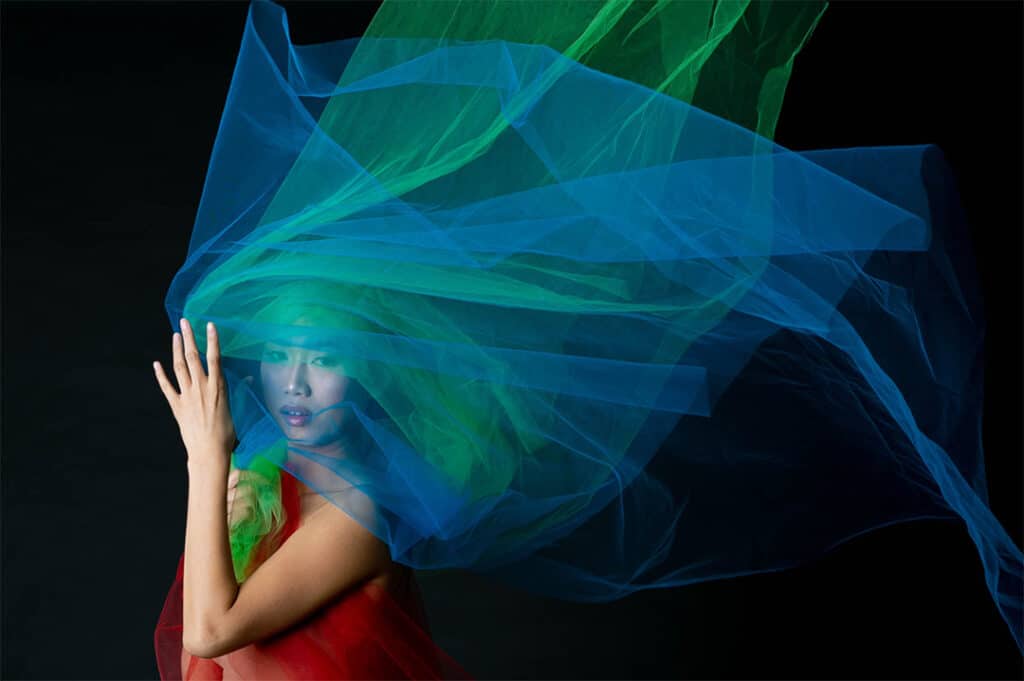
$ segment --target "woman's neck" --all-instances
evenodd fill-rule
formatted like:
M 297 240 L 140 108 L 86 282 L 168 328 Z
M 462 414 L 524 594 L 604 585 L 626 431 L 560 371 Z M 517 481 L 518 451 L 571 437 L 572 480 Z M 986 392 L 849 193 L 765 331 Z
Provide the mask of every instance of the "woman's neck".
M 328 501 L 326 495 L 351 487 L 352 483 L 345 479 L 328 465 L 321 464 L 306 454 L 310 454 L 328 461 L 333 460 L 342 460 L 348 457 L 347 451 L 354 451 L 355 445 L 342 440 L 336 440 L 325 445 L 311 446 L 297 444 L 289 447 L 289 467 L 298 474 L 291 474 L 297 484 L 297 492 L 300 498 L 309 499 L 305 503 L 313 502 L 311 498 L 317 495 Z

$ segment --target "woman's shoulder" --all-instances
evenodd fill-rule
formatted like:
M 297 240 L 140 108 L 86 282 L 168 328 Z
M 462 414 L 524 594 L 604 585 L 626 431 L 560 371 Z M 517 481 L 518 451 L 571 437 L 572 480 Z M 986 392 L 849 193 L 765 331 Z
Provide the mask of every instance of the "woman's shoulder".
M 364 589 L 378 588 L 402 600 L 415 578 L 413 569 L 392 559 L 384 541 L 374 534 L 368 525 L 376 520 L 376 507 L 374 502 L 362 493 L 354 494 L 348 493 L 341 499 L 329 500 L 314 494 L 317 500 L 301 517 L 299 527 L 312 523 L 328 523 L 332 522 L 329 516 L 335 516 L 334 521 L 352 526 L 353 520 L 358 527 L 354 531 L 365 535 L 369 535 L 368 539 L 383 548 L 387 558 L 382 561 L 379 568 L 360 586 Z

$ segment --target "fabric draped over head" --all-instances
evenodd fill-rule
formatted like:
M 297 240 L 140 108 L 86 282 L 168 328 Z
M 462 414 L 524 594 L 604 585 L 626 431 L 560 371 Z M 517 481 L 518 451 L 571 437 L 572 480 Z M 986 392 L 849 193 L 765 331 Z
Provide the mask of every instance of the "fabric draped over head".
M 825 8 L 820 2 L 384 2 L 362 38 L 311 45 L 293 45 L 282 8 L 257 0 L 250 11 L 185 262 L 165 300 L 169 318 L 216 322 L 239 443 L 235 465 L 284 468 L 388 542 L 393 558 L 418 568 L 457 567 L 485 571 L 540 593 L 578 600 L 609 600 L 643 589 L 776 569 L 819 555 L 849 537 L 892 522 L 928 517 L 963 521 L 979 549 L 991 593 L 1021 644 L 1021 554 L 987 507 L 980 435 L 982 310 L 967 236 L 948 166 L 933 145 L 792 152 L 772 142 L 790 69 Z M 258 377 L 270 343 L 341 358 L 325 368 L 349 379 L 352 390 L 311 419 L 340 414 L 339 448 L 310 441 L 268 407 Z

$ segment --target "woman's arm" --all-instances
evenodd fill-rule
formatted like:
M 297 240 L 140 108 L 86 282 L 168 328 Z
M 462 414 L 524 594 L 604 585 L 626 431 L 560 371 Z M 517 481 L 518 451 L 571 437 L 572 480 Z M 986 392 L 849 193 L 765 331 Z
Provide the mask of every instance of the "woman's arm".
M 226 488 L 235 433 L 227 399 L 227 385 L 221 370 L 219 342 L 215 325 L 207 324 L 209 376 L 204 371 L 190 324 L 183 317 L 180 332 L 172 338 L 173 365 L 180 392 L 176 391 L 158 361 L 154 363 L 157 380 L 179 425 L 188 455 L 189 486 L 183 583 L 183 646 L 196 657 L 215 657 L 267 637 L 296 623 L 342 592 L 387 569 L 390 559 L 387 547 L 362 526 L 332 504 L 326 504 L 302 524 L 239 588 L 234 577 L 226 519 Z M 372 505 L 368 497 L 360 496 L 359 502 Z M 373 510 L 369 507 L 353 510 L 360 514 Z
M 210 627 L 236 600 L 238 585 L 234 576 L 226 518 L 226 496 L 224 492 L 227 485 L 229 454 L 220 457 L 212 456 L 199 460 L 190 460 L 188 466 L 189 488 L 187 510 L 183 584 L 183 644 L 186 650 L 201 657 L 196 642 L 208 641 Z
M 213 480 L 190 487 L 188 528 L 193 530 L 193 547 L 207 546 L 213 549 L 204 554 L 199 549 L 192 552 L 193 559 L 205 555 L 211 563 L 193 562 L 193 592 L 189 591 L 189 536 L 186 541 L 185 588 L 186 609 L 191 598 L 195 620 L 191 629 L 185 624 L 184 647 L 195 656 L 207 658 L 220 656 L 291 627 L 346 591 L 387 570 L 391 560 L 387 546 L 361 525 L 331 503 L 325 504 L 313 514 L 238 588 L 233 577 L 224 519 L 223 490 L 227 475 L 216 471 L 205 476 L 197 471 L 198 480 Z M 192 503 L 193 490 L 209 497 Z M 230 585 L 223 579 L 230 576 Z

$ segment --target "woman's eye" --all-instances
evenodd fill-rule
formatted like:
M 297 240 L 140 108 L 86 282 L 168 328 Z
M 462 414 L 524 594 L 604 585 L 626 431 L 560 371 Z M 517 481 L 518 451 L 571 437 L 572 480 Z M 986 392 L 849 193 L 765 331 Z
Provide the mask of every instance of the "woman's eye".
M 280 361 L 284 359 L 284 355 L 282 352 L 269 350 L 270 351 L 265 351 L 263 356 L 265 360 L 270 361 Z
M 317 358 L 313 361 L 321 366 L 325 366 L 330 367 L 337 366 L 339 362 L 338 358 L 331 356 L 324 356 Z

